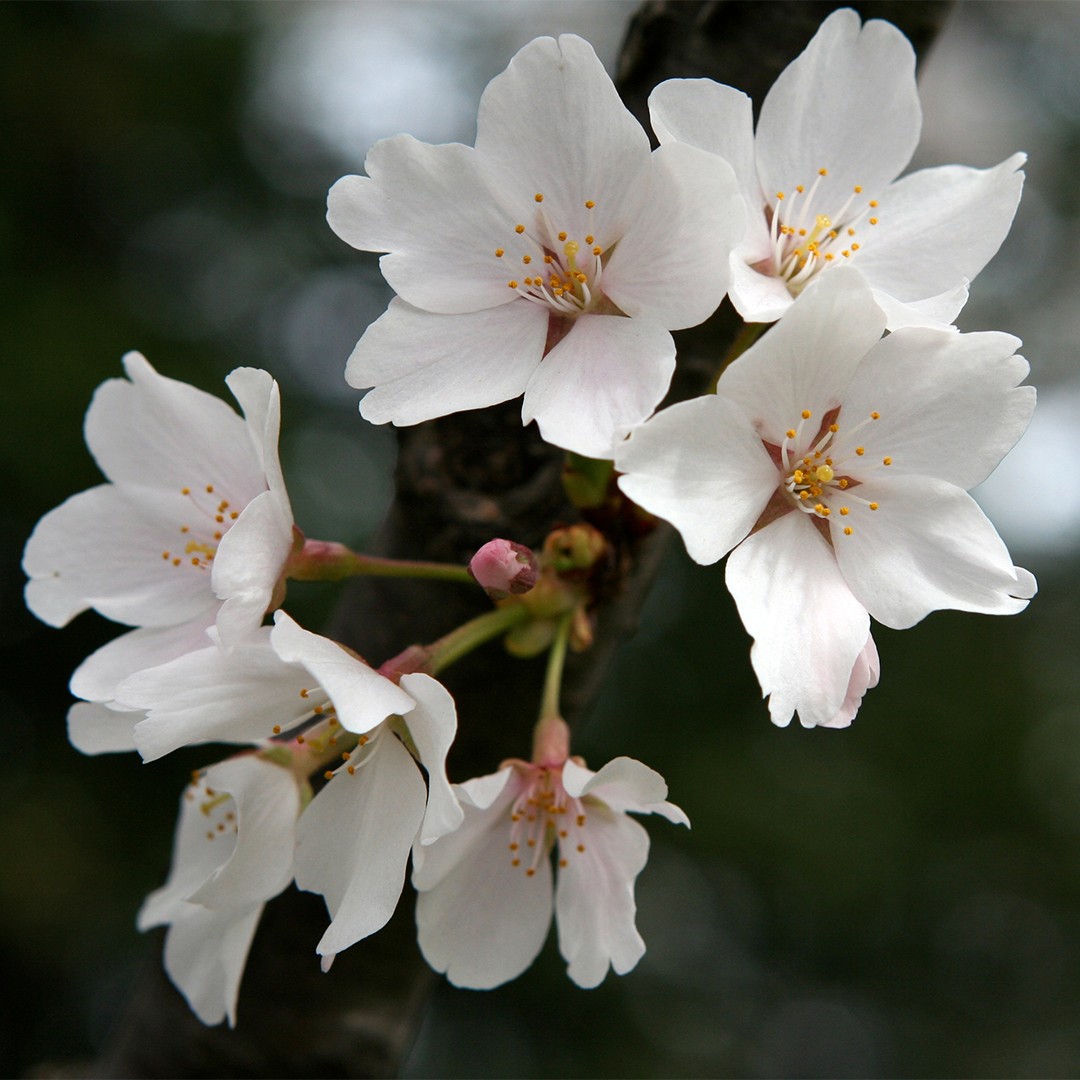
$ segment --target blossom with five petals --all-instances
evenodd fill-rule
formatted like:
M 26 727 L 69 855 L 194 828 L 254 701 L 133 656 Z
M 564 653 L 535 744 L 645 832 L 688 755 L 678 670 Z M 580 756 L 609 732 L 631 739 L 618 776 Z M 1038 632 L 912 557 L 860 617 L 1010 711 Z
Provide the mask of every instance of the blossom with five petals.
M 878 666 L 868 615 L 895 629 L 910 627 L 934 610 L 946 608 L 995 614 L 1020 612 L 1037 589 L 1031 573 L 1014 566 L 999 536 L 967 491 L 987 477 L 1023 432 L 1034 408 L 1035 389 L 1018 385 L 1029 371 L 1015 338 L 1002 333 L 961 333 L 910 327 L 881 338 L 885 317 L 857 273 L 838 269 L 798 300 L 785 317 L 723 373 L 715 394 L 666 408 L 635 431 L 615 460 L 627 496 L 679 529 L 692 558 L 707 565 L 734 549 L 727 563 L 727 582 L 754 643 L 751 658 L 775 723 L 787 724 L 796 710 L 804 726 L 849 724 L 864 691 L 877 682 Z
M 803 53 L 779 76 L 763 102 L 755 134 L 750 98 L 738 90 L 704 79 L 666 81 L 650 97 L 650 118 L 662 146 L 686 144 L 716 153 L 733 165 L 748 212 L 746 235 L 731 256 L 731 301 L 747 322 L 773 322 L 786 312 L 795 298 L 829 268 L 850 262 L 863 273 L 888 317 L 888 327 L 951 324 L 967 300 L 967 286 L 996 252 L 1010 229 L 1022 189 L 1024 154 L 1016 154 L 989 170 L 952 166 L 925 169 L 895 180 L 908 163 L 919 139 L 922 118 L 915 80 L 915 56 L 909 41 L 891 24 L 875 19 L 862 26 L 856 12 L 846 8 L 827 17 Z
M 158 374 L 140 354 L 130 353 L 123 358 L 129 381 L 114 378 L 98 387 L 85 419 L 86 443 L 108 482 L 74 496 L 42 518 L 26 544 L 23 567 L 29 577 L 25 603 L 41 620 L 60 627 L 89 607 L 116 621 L 136 627 L 92 654 L 71 677 L 72 693 L 94 704 L 113 700 L 117 685 L 130 674 L 206 645 L 206 629 L 215 626 L 224 645 L 232 646 L 262 622 L 294 542 L 293 518 L 278 459 L 279 391 L 269 373 L 248 367 L 234 370 L 225 380 L 245 413 L 241 418 L 219 398 Z M 74 743 L 88 752 L 129 748 L 130 718 L 96 705 L 75 705 L 69 722 Z
M 140 930 L 166 924 L 165 967 L 170 977 L 201 1021 L 212 1026 L 227 1018 L 231 1027 L 235 1024 L 238 991 L 247 955 L 266 901 L 280 893 L 291 881 L 295 828 L 300 809 L 300 792 L 293 773 L 252 754 L 223 761 L 196 775 L 182 797 L 170 873 L 165 885 L 148 896 L 138 915 Z
M 620 975 L 633 969 L 646 949 L 635 925 L 634 881 L 647 862 L 648 832 L 627 813 L 658 813 L 674 823 L 690 824 L 682 810 L 666 800 L 667 786 L 660 775 L 634 759 L 619 757 L 595 773 L 562 753 L 533 762 L 509 761 L 498 772 L 453 786 L 465 814 L 458 830 L 414 849 L 413 883 L 419 893 L 416 913 L 420 947 L 429 964 L 458 986 L 479 989 L 492 988 L 520 975 L 536 958 L 547 936 L 553 912 L 552 849 L 558 848 L 558 877 L 553 896 L 560 948 L 573 981 L 586 989 L 602 983 L 610 966 Z
M 612 443 L 654 410 L 668 388 L 676 357 L 670 330 L 696 325 L 712 313 L 727 291 L 727 254 L 744 230 L 744 212 L 729 165 L 691 146 L 668 146 L 651 153 L 647 134 L 625 107 L 590 45 L 576 36 L 534 39 L 488 86 L 480 102 L 475 145 L 427 145 L 403 134 L 378 142 L 365 159 L 366 176 L 344 176 L 330 191 L 328 221 L 339 236 L 360 250 L 384 252 L 381 272 L 398 295 L 384 315 L 367 329 L 348 362 L 345 379 L 356 388 L 374 387 L 361 403 L 361 414 L 371 422 L 403 425 L 493 404 L 524 394 L 523 422 L 535 420 L 547 442 L 594 457 L 611 457 Z

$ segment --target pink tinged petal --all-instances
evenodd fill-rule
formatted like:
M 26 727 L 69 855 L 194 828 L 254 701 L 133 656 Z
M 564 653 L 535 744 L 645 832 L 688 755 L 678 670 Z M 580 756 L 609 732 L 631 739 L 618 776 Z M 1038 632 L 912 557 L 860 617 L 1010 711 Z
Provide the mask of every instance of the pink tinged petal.
M 235 909 L 257 904 L 281 892 L 291 882 L 295 827 L 300 811 L 300 794 L 296 779 L 289 770 L 250 755 L 229 760 L 207 769 L 206 783 L 211 789 L 230 792 L 236 805 L 237 843 L 231 855 L 188 900 L 212 909 Z
M 1027 571 L 1013 566 L 1005 545 L 974 500 L 961 487 L 930 477 L 886 476 L 879 472 L 857 489 L 861 495 L 878 503 L 877 511 L 856 507 L 844 521 L 850 521 L 851 535 L 839 535 L 840 524 L 830 517 L 834 545 L 840 568 L 853 593 L 875 619 L 896 630 L 910 627 L 934 610 L 949 609 L 1011 615 L 1024 609 L 1035 592 L 1035 581 Z
M 784 279 L 759 272 L 752 264 L 759 262 L 760 254 L 754 251 L 748 252 L 739 250 L 732 255 L 729 295 L 733 305 L 744 321 L 765 323 L 777 321 L 791 308 L 794 300 Z
M 646 316 L 673 330 L 702 323 L 717 307 L 728 289 L 728 254 L 744 235 L 746 214 L 733 171 L 725 161 L 693 147 L 677 144 L 659 148 L 653 153 L 649 168 L 640 174 L 639 182 L 643 192 L 641 211 L 615 247 L 602 271 L 602 288 L 605 295 L 630 317 Z
M 623 493 L 645 509 L 677 527 L 693 560 L 706 565 L 717 561 L 748 534 L 780 482 L 777 468 L 741 409 L 727 398 L 711 395 L 670 406 L 633 431 L 629 439 L 616 448 L 616 469 L 624 474 L 618 481 Z
M 280 609 L 275 614 L 275 625 L 269 637 L 274 650 L 283 661 L 303 665 L 333 703 L 338 720 L 348 730 L 359 735 L 371 731 L 391 715 L 409 713 L 415 706 L 413 699 L 396 685 L 335 642 L 304 630 Z
M 90 606 L 108 618 L 133 625 L 169 625 L 187 621 L 216 606 L 205 569 L 191 565 L 179 528 L 190 509 L 182 494 L 102 485 L 71 497 L 40 520 L 26 545 L 22 567 L 31 579 L 26 588 L 26 603 L 33 613 L 50 625 L 61 626 Z M 181 565 L 174 565 L 172 558 L 181 558 Z
M 420 949 L 428 963 L 458 987 L 490 989 L 518 976 L 535 960 L 546 938 L 552 917 L 552 876 L 549 856 L 541 856 L 532 876 L 527 875 L 525 865 L 513 866 L 509 846 L 511 805 L 521 790 L 520 780 L 506 771 L 484 778 L 477 793 L 482 799 L 490 797 L 500 778 L 505 786 L 486 809 L 473 807 L 462 792 L 466 818 L 459 829 L 429 846 L 415 849 L 423 861 L 414 870 L 413 881 L 419 891 L 416 914 Z
M 361 402 L 360 412 L 369 422 L 409 425 L 458 411 L 489 406 L 521 395 L 541 360 L 548 330 L 548 310 L 519 297 L 514 303 L 490 310 L 460 315 L 428 314 L 395 298 L 382 318 L 370 325 L 350 357 L 346 369 L 346 382 L 359 389 L 374 387 Z
M 207 645 L 207 628 L 213 624 L 212 614 L 201 619 L 171 627 L 136 629 L 122 635 L 93 652 L 73 673 L 68 687 L 75 696 L 91 701 L 106 702 L 115 699 L 118 685 L 135 672 L 161 665 Z
M 413 758 L 389 730 L 383 730 L 365 751 L 353 754 L 354 775 L 341 768 L 302 814 L 297 833 L 296 882 L 299 888 L 324 895 L 332 921 L 316 948 L 320 955 L 335 954 L 382 928 L 394 912 L 403 886 L 408 855 L 422 820 L 426 795 L 424 784 Z
M 843 402 L 847 386 L 868 350 L 880 339 L 886 321 L 858 272 L 842 266 L 823 275 L 815 286 L 803 293 L 780 322 L 726 369 L 719 382 L 716 394 L 736 401 L 765 440 L 780 446 L 788 429 L 797 428 L 803 411 L 818 419 Z
M 804 728 L 829 723 L 841 709 L 847 696 L 852 670 L 867 641 L 870 623 L 864 606 L 855 598 L 840 572 L 833 551 L 806 514 L 796 511 L 780 518 L 746 539 L 728 558 L 726 580 L 747 631 L 755 638 L 750 657 L 775 724 L 786 727 L 796 710 Z
M 259 627 L 268 608 L 294 543 L 293 520 L 288 503 L 275 491 L 266 491 L 250 502 L 220 542 L 212 565 L 211 582 L 214 593 L 223 603 L 217 615 L 217 625 L 223 646 L 229 648 Z
M 800 182 L 809 189 L 820 168 L 828 168 L 813 202 L 825 212 L 841 207 L 857 184 L 872 198 L 901 172 L 915 151 L 921 128 L 921 110 L 915 83 L 915 53 L 905 36 L 889 23 L 873 19 L 860 28 L 859 16 L 848 8 L 829 15 L 804 52 L 781 73 L 762 104 L 757 130 L 756 146 L 759 175 L 765 192 L 790 191 Z
M 1035 405 L 1035 389 L 1019 385 L 1030 371 L 1026 360 L 1015 353 L 1021 342 L 1013 336 L 994 332 L 967 334 L 908 328 L 890 334 L 870 350 L 849 386 L 839 419 L 841 440 L 846 427 L 878 411 L 880 418 L 854 436 L 867 450 L 862 460 L 875 465 L 888 455 L 892 462 L 889 475 L 931 476 L 969 490 L 986 479 L 1026 430 Z
M 587 41 L 570 34 L 557 39 L 537 38 L 518 52 L 505 71 L 490 82 L 481 99 L 477 123 L 476 149 L 490 187 L 498 199 L 517 216 L 504 219 L 510 231 L 519 222 L 531 227 L 539 214 L 534 195 L 544 194 L 543 207 L 556 230 L 565 230 L 572 238 L 594 233 L 601 244 L 610 247 L 629 228 L 638 215 L 641 192 L 636 183 L 637 173 L 649 166 L 650 152 L 648 136 L 620 99 L 610 78 Z M 584 206 L 587 199 L 597 203 L 591 211 Z
M 215 1025 L 227 1019 L 230 1027 L 235 1026 L 239 987 L 247 957 L 264 905 L 241 909 L 212 910 L 193 904 L 186 904 L 173 920 L 166 937 L 164 963 L 166 971 L 193 1011 L 204 1024 Z
M 98 387 L 86 417 L 85 439 L 101 470 L 112 483 L 138 485 L 179 492 L 184 485 L 197 489 L 211 482 L 236 505 L 243 505 L 267 486 L 245 422 L 222 399 L 179 381 L 160 376 L 137 352 L 124 356 L 124 368 L 131 381 L 112 379 Z
M 626 757 L 619 757 L 606 764 L 596 774 L 568 759 L 563 769 L 563 784 L 568 795 L 575 798 L 592 796 L 616 812 L 657 813 L 674 823 L 689 826 L 689 820 L 681 808 L 667 802 L 668 786 L 661 775 L 637 760 Z
M 997 251 L 1009 231 L 1022 192 L 1025 155 L 1018 153 L 995 167 L 983 170 L 955 165 L 922 170 L 902 178 L 879 195 L 878 225 L 858 230 L 867 234 L 856 263 L 871 285 L 908 303 L 936 295 L 973 280 Z
M 887 329 L 891 331 L 908 327 L 930 328 L 955 332 L 954 321 L 967 302 L 969 296 L 968 283 L 966 279 L 955 287 L 935 296 L 907 303 L 902 302 L 880 289 L 873 289 L 873 294 L 876 302 L 886 314 Z
M 768 241 L 764 215 L 759 212 L 763 202 L 755 161 L 752 101 L 748 95 L 731 87 L 706 79 L 670 79 L 655 87 L 648 100 L 652 127 L 661 145 L 680 143 L 695 147 L 718 156 L 728 162 L 736 176 L 739 189 L 749 211 L 747 222 L 748 239 Z
M 857 714 L 865 693 L 877 685 L 880 674 L 880 662 L 874 638 L 870 635 L 863 650 L 856 659 L 851 675 L 846 696 L 842 705 L 836 716 L 818 726 L 834 728 L 845 728 L 849 726 Z
M 117 700 L 123 707 L 146 710 L 148 716 L 136 726 L 135 741 L 143 760 L 149 763 L 183 746 L 214 742 L 245 744 L 265 741 L 281 730 L 287 731 L 311 715 L 312 702 L 300 692 L 312 685 L 312 677 L 302 665 L 282 662 L 270 646 L 266 632 L 228 653 L 214 646 L 184 655 L 170 663 L 139 672 L 121 684 L 117 690 Z
M 402 676 L 400 686 L 417 704 L 408 716 L 407 726 L 422 765 L 428 774 L 427 804 L 419 839 L 420 844 L 430 844 L 434 839 L 458 829 L 463 819 L 463 812 L 446 776 L 446 758 L 457 731 L 457 714 L 452 696 L 438 681 L 425 674 L 416 673 Z
M 576 833 L 579 843 L 560 843 L 560 863 L 555 902 L 560 952 L 568 964 L 568 976 L 578 985 L 587 989 L 601 984 L 611 966 L 618 975 L 630 971 L 645 953 L 645 945 L 635 926 L 634 880 L 647 863 L 649 836 L 641 825 L 621 813 L 590 801 L 586 803 L 586 825 Z
M 245 367 L 235 369 L 226 378 L 226 384 L 242 408 L 254 449 L 269 488 L 279 496 L 290 519 L 292 515 L 281 469 L 278 450 L 281 408 L 279 386 L 270 374 L 260 369 Z
M 101 703 L 77 702 L 69 710 L 67 717 L 68 738 L 74 748 L 87 755 L 130 751 L 135 749 L 134 728 L 137 722 L 143 718 L 144 713 L 113 709 Z
M 535 419 L 545 441 L 592 458 L 610 458 L 627 431 L 650 415 L 667 391 L 675 365 L 675 348 L 670 333 L 656 322 L 605 315 L 581 315 L 568 334 L 547 355 L 528 383 L 521 413 L 526 424 Z
M 506 246 L 515 224 L 494 200 L 480 156 L 471 148 L 460 144 L 430 145 L 403 134 L 376 142 L 364 161 L 368 176 L 344 176 L 329 190 L 327 219 L 334 232 L 358 250 L 389 252 L 379 261 L 385 279 L 403 299 L 424 310 L 449 314 L 471 312 L 506 304 L 514 295 L 506 288 L 507 272 L 506 261 L 495 256 L 495 249 Z

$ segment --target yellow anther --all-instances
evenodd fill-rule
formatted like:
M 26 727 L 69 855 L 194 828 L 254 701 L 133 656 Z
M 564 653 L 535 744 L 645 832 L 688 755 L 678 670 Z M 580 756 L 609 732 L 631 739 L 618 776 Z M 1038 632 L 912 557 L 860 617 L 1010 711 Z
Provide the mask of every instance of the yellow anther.
M 235 520 L 239 517 L 239 512 L 235 511 L 231 511 L 229 515 L 231 520 Z
M 863 456 L 865 452 L 865 447 L 860 446 L 856 448 L 856 454 L 859 456 Z
M 162 556 L 163 560 L 169 560 L 171 556 L 170 552 L 166 551 L 161 554 L 163 555 Z
M 324 773 L 324 778 L 329 781 L 335 776 L 332 770 L 326 770 Z
M 590 199 L 586 201 L 584 205 L 588 209 L 593 209 L 596 205 L 594 201 Z
M 796 189 L 797 193 L 804 193 L 805 189 L 803 185 L 796 185 Z
M 512 860 L 511 865 L 515 867 L 521 866 L 520 865 L 520 858 L 516 858 Z
M 515 851 L 519 850 L 519 844 L 515 842 L 509 843 L 509 851 Z
M 860 246 L 858 243 L 852 243 L 851 248 L 852 251 L 856 251 L 859 250 Z
M 299 695 L 302 699 L 306 699 L 309 695 L 309 690 L 306 688 L 304 688 L 299 691 Z
M 861 193 L 863 189 L 861 185 L 856 185 L 853 189 L 854 193 L 857 194 Z
M 880 413 L 877 411 L 872 411 L 870 415 L 870 419 L 876 420 L 880 418 Z
M 839 508 L 839 513 L 843 516 L 847 516 L 850 512 L 848 507 L 844 506 Z
M 190 528 L 187 525 L 181 526 L 180 531 L 182 534 L 186 534 L 190 532 Z
M 789 438 L 796 438 L 796 433 L 795 429 L 788 429 L 785 435 Z
M 876 511 L 879 507 L 879 503 L 874 502 L 869 503 L 869 509 L 872 511 Z
M 272 729 L 273 734 L 278 735 L 280 734 L 282 729 L 280 725 L 274 725 Z
M 544 196 L 540 193 L 535 193 L 534 198 L 535 202 L 540 203 L 544 201 Z
M 818 175 L 823 177 L 828 175 L 828 171 L 825 167 L 818 170 Z
M 868 204 L 871 208 L 876 208 L 879 204 L 877 200 L 870 200 Z
M 519 235 L 525 232 L 525 228 L 524 224 L 519 224 L 515 226 L 515 232 Z
M 346 767 L 347 769 L 347 773 L 351 776 L 355 775 L 356 771 L 356 767 L 350 764 Z
M 849 250 L 842 250 L 841 255 L 846 258 L 849 258 L 851 253 Z
M 802 236 L 806 236 L 808 231 L 804 228 L 800 228 L 798 231 L 798 235 Z
M 588 234 L 585 238 L 585 244 L 593 244 L 595 240 L 594 236 Z
M 799 498 L 802 500 L 808 500 L 809 496 L 809 492 L 805 490 L 799 493 Z
M 839 426 L 834 423 L 829 426 L 829 431 L 835 434 L 839 430 Z
M 211 495 L 214 491 L 214 487 L 212 484 L 208 484 L 205 489 L 207 493 L 211 493 Z
M 892 457 L 883 457 L 883 465 L 888 466 L 892 464 Z
M 849 485 L 849 481 L 845 478 L 841 478 L 838 482 L 839 487 L 842 489 L 846 489 Z
M 850 526 L 846 526 L 843 530 L 844 534 L 849 536 L 853 534 L 853 530 Z
M 776 199 L 781 202 L 785 197 L 785 193 L 781 191 L 776 193 Z
M 810 419 L 812 415 L 811 411 L 807 410 L 803 410 L 801 414 L 802 419 L 807 420 L 805 419 Z
M 518 288 L 518 282 L 515 280 L 510 280 L 508 283 L 508 287 L 512 289 Z
M 177 557 L 173 557 L 172 563 L 175 567 L 181 565 L 181 559 Z
M 544 260 L 545 264 L 551 264 L 553 260 L 552 255 L 545 255 Z
M 495 251 L 495 256 L 500 258 L 504 256 L 505 253 L 503 248 L 496 248 Z
M 603 249 L 599 246 L 595 246 L 592 250 L 593 256 L 601 256 L 603 253 Z
M 190 487 L 185 487 L 181 489 L 181 494 L 187 496 L 185 495 L 190 495 L 191 491 Z
M 526 876 L 531 877 L 535 876 L 535 868 L 530 867 L 526 869 Z
M 585 850 L 585 848 L 584 844 L 578 844 L 577 847 L 577 851 L 582 854 Z
M 531 255 L 525 254 L 522 259 L 522 262 L 527 265 L 531 263 L 532 259 Z
M 558 859 L 558 864 L 560 868 L 565 868 L 568 864 L 567 859 L 563 858 Z
M 856 232 L 854 228 L 849 227 L 846 231 L 847 231 L 847 235 L 852 236 L 856 235 Z
M 833 261 L 835 256 L 831 253 L 826 253 L 823 258 L 827 261 Z
M 872 217 L 868 220 L 870 225 L 875 225 L 878 223 L 878 219 L 876 217 Z

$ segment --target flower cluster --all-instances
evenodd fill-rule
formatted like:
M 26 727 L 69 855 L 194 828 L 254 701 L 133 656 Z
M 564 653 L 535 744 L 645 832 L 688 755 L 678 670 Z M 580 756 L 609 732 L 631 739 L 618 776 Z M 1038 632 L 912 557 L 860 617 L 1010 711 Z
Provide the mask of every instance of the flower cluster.
M 589 44 L 576 37 L 541 38 L 524 47 L 481 97 L 475 145 L 429 146 L 403 134 L 374 145 L 361 175 L 342 178 L 329 193 L 330 227 L 355 248 L 376 252 L 396 298 L 358 342 L 345 371 L 367 421 L 406 425 L 523 396 L 522 420 L 568 453 L 567 492 L 576 505 L 671 522 L 699 564 L 727 558 L 727 583 L 753 644 L 750 656 L 775 724 L 847 727 L 881 672 L 870 620 L 905 629 L 939 608 L 1008 615 L 1024 608 L 1036 591 L 970 495 L 1024 432 L 1035 402 L 1017 340 L 1003 333 L 960 334 L 952 324 L 974 278 L 1006 237 L 1020 195 L 1022 154 L 986 171 L 950 165 L 897 178 L 915 150 L 921 119 L 911 46 L 892 25 L 834 12 L 764 100 L 756 130 L 746 95 L 708 80 L 673 80 L 656 87 L 649 106 L 659 149 L 624 106 Z M 291 883 L 324 896 L 330 920 L 315 948 L 324 965 L 391 919 L 412 865 L 419 945 L 429 964 L 459 986 L 490 989 L 524 972 L 543 947 L 553 919 L 570 978 L 586 988 L 633 969 L 646 949 L 635 925 L 634 881 L 646 864 L 650 836 L 630 813 L 690 824 L 656 771 L 623 756 L 592 772 L 574 753 L 559 699 L 566 652 L 589 648 L 595 612 L 609 594 L 594 583 L 634 557 L 603 532 L 603 514 L 522 543 L 495 537 L 465 565 L 394 562 L 305 538 L 295 525 L 278 460 L 279 388 L 266 372 L 241 367 L 226 379 L 244 414 L 128 355 L 126 376 L 99 387 L 86 418 L 86 440 L 107 481 L 46 514 L 25 546 L 26 604 L 45 622 L 60 627 L 88 608 L 132 628 L 85 660 L 73 674 L 69 737 L 85 753 L 135 750 L 148 763 L 187 745 L 232 744 L 235 754 L 196 772 L 183 796 L 170 874 L 139 912 L 139 927 L 166 925 L 165 968 L 204 1023 L 235 1022 L 241 974 L 264 905 Z M 495 603 L 490 612 L 373 665 L 341 643 L 303 629 L 284 609 L 287 582 L 357 575 L 428 577 L 482 587 Z M 531 755 L 459 784 L 447 778 L 447 756 L 459 728 L 455 702 L 436 674 L 497 636 L 514 656 L 549 654 Z M 704 322 L 727 296 L 747 324 L 709 394 L 660 409 L 675 367 L 674 331 Z

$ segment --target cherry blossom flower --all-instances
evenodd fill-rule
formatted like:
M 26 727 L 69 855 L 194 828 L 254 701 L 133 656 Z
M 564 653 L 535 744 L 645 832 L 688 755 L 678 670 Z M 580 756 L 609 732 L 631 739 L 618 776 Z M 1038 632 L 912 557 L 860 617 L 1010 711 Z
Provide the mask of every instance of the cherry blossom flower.
M 239 986 L 249 949 L 266 901 L 281 892 L 291 881 L 295 826 L 300 810 L 300 791 L 292 772 L 251 754 L 217 764 L 196 776 L 182 797 L 171 871 L 165 885 L 147 897 L 137 918 L 140 930 L 166 924 L 165 969 L 201 1021 L 212 1026 L 227 1018 L 231 1027 L 235 1024 Z
M 361 415 L 375 423 L 410 424 L 523 396 L 523 422 L 536 421 L 545 440 L 592 457 L 610 457 L 613 440 L 651 413 L 669 386 L 676 351 L 669 330 L 696 325 L 714 311 L 728 287 L 727 253 L 744 231 L 744 214 L 732 172 L 715 156 L 684 145 L 650 151 L 648 136 L 624 105 L 590 45 L 574 35 L 534 40 L 489 84 L 480 102 L 475 146 L 424 144 L 405 134 L 380 141 L 367 155 L 365 176 L 344 176 L 330 191 L 328 220 L 337 235 L 359 250 L 384 252 L 381 272 L 398 294 L 385 314 L 368 328 L 348 362 L 345 379 L 356 388 L 375 387 L 361 402 Z
M 272 599 L 294 539 L 292 514 L 277 456 L 280 405 L 277 385 L 264 370 L 237 368 L 225 380 L 245 413 L 241 418 L 221 400 L 191 386 L 159 375 L 141 355 L 129 352 L 123 359 L 128 380 L 110 379 L 97 389 L 84 423 L 87 444 L 108 482 L 74 496 L 41 519 L 26 545 L 23 567 L 30 579 L 26 587 L 26 605 L 42 620 L 59 628 L 88 607 L 113 620 L 136 627 L 88 657 L 72 677 L 72 693 L 93 702 L 110 702 L 119 683 L 132 672 L 163 663 L 207 643 L 206 630 L 216 626 L 223 644 L 229 647 L 259 625 Z
M 1037 590 L 1031 573 L 1014 566 L 1001 539 L 967 491 L 986 478 L 1025 430 L 1035 403 L 1034 388 L 1018 386 L 1029 370 L 1014 337 L 999 333 L 960 334 L 927 328 L 905 328 L 880 339 L 886 318 L 855 271 L 838 269 L 800 299 L 774 328 L 724 372 L 715 394 L 667 408 L 636 430 L 615 460 L 626 495 L 678 528 L 693 559 L 707 565 L 734 549 L 727 563 L 727 582 L 754 643 L 751 658 L 775 723 L 785 725 L 796 710 L 804 726 L 848 724 L 863 693 L 878 680 L 877 652 L 869 635 L 869 616 L 894 629 L 910 627 L 934 610 L 946 608 L 994 614 L 1019 613 Z
M 402 676 L 399 686 L 333 640 L 305 631 L 282 610 L 276 611 L 274 629 L 265 628 L 227 653 L 214 646 L 135 674 L 118 687 L 118 704 L 146 712 L 134 727 L 134 741 L 146 762 L 180 747 L 209 741 L 255 743 L 285 735 L 315 720 L 321 727 L 315 734 L 305 729 L 293 747 L 331 749 L 344 731 L 360 737 L 355 747 L 333 755 L 336 765 L 327 771 L 328 781 L 305 810 L 297 828 L 296 881 L 300 888 L 324 894 L 333 919 L 317 950 L 328 958 L 383 926 L 395 908 L 403 885 L 410 848 L 418 837 L 426 840 L 457 827 L 463 817 L 445 774 L 445 758 L 456 732 L 456 713 L 451 695 L 435 680 L 419 672 Z M 428 776 L 427 786 L 404 739 L 409 740 Z
M 627 813 L 657 813 L 675 823 L 690 824 L 682 810 L 666 801 L 667 788 L 661 776 L 638 761 L 622 756 L 595 773 L 565 756 L 535 763 L 510 761 L 497 772 L 453 787 L 464 811 L 464 821 L 456 831 L 414 848 L 413 884 L 418 889 L 417 916 L 420 947 L 429 964 L 458 986 L 480 989 L 492 988 L 521 974 L 537 956 L 549 931 L 554 907 L 560 946 L 571 979 L 581 987 L 598 986 L 611 966 L 620 975 L 633 969 L 646 949 L 635 925 L 634 881 L 647 862 L 648 832 Z M 558 876 L 553 895 L 552 848 L 558 850 Z
M 915 55 L 906 37 L 889 23 L 874 19 L 862 26 L 856 12 L 846 8 L 828 16 L 804 52 L 780 75 L 763 102 L 755 134 L 750 100 L 744 93 L 708 80 L 671 80 L 659 85 L 650 96 L 651 121 L 662 146 L 685 144 L 713 152 L 732 164 L 748 209 L 747 232 L 731 257 L 731 301 L 747 322 L 771 322 L 784 315 L 795 298 L 831 267 L 850 262 L 863 273 L 888 316 L 888 327 L 951 324 L 967 299 L 967 286 L 996 252 L 1009 231 L 1020 196 L 1025 156 L 1017 153 L 993 168 L 983 170 L 954 165 L 922 170 L 896 180 L 911 158 L 919 138 L 922 116 L 915 82 Z

